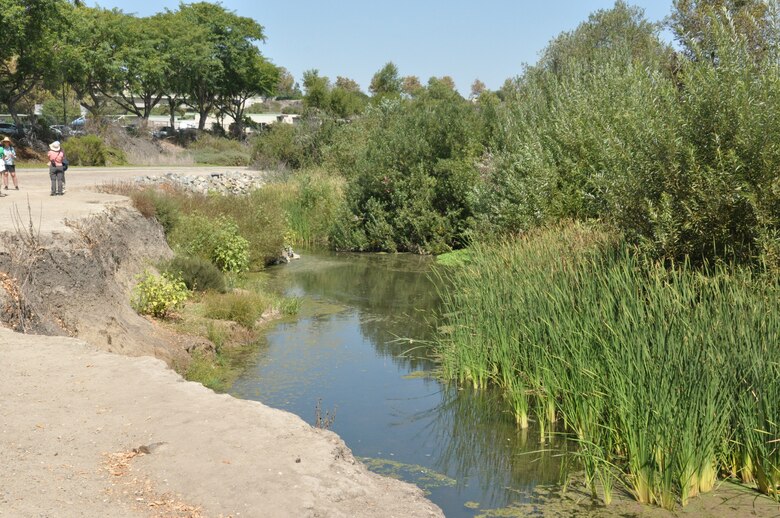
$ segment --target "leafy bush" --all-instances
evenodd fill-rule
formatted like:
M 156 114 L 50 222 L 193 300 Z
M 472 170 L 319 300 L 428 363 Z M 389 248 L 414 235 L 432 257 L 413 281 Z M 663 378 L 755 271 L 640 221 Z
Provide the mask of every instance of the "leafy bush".
M 252 139 L 252 162 L 262 169 L 276 169 L 281 167 L 295 169 L 302 167 L 305 160 L 305 150 L 297 139 L 297 131 L 294 125 L 286 124 L 273 124 L 269 128 Z
M 69 138 L 63 146 L 63 149 L 71 165 L 86 166 L 96 166 L 117 165 L 126 163 L 126 159 L 123 152 L 117 149 L 107 147 L 100 137 L 93 135 L 85 135 L 85 136 Z
M 256 322 L 265 311 L 273 306 L 273 299 L 258 293 L 241 291 L 228 293 L 223 295 L 217 294 L 208 294 L 203 298 L 205 315 L 212 319 L 234 321 L 249 329 L 253 328 Z
M 347 204 L 352 216 L 338 222 L 333 238 L 341 247 L 360 250 L 411 251 L 422 253 L 439 253 L 464 244 L 473 225 L 473 194 L 478 178 L 475 163 L 481 151 L 479 121 L 473 106 L 441 83 L 435 82 L 412 100 L 385 100 L 369 108 L 361 119 L 337 131 L 326 156 L 348 179 Z M 362 132 L 365 138 L 352 142 L 355 132 Z
M 211 262 L 198 257 L 177 256 L 166 264 L 164 270 L 171 275 L 179 277 L 184 282 L 188 289 L 195 291 L 207 291 L 211 290 L 224 293 L 226 289 L 225 279 L 223 273 Z
M 213 261 L 222 271 L 229 272 L 240 272 L 248 269 L 249 261 L 249 242 L 244 238 L 238 234 L 238 228 L 234 224 L 223 228 L 214 248 L 213 255 Z
M 131 302 L 132 307 L 141 314 L 146 314 L 163 319 L 173 310 L 179 307 L 188 298 L 189 293 L 185 284 L 179 277 L 164 273 L 160 276 L 155 275 L 147 271 L 139 277 L 139 281 L 133 290 Z
M 198 213 L 193 213 L 181 218 L 169 237 L 174 248 L 187 255 L 196 256 L 211 262 L 223 271 L 238 272 L 245 271 L 249 265 L 249 242 L 239 234 L 238 226 L 234 220 L 228 216 L 220 214 L 214 217 L 208 217 Z
M 506 95 L 506 104 L 498 110 L 491 151 L 477 194 L 476 212 L 483 228 L 513 233 L 562 218 L 601 219 L 614 225 L 651 257 L 671 261 L 689 259 L 699 264 L 727 257 L 750 263 L 759 259 L 774 268 L 780 267 L 780 195 L 775 174 L 780 166 L 780 127 L 776 122 L 780 116 L 780 74 L 777 45 L 759 50 L 721 10 L 705 10 L 701 27 L 708 49 L 690 48 L 691 58 L 670 58 L 671 52 L 658 38 L 656 29 L 635 9 L 618 2 L 613 10 L 599 11 L 577 29 L 553 41 L 537 65 L 529 68 Z
M 251 141 L 253 163 L 263 169 L 298 169 L 311 166 L 319 165 L 322 160 L 323 151 L 330 143 L 337 126 L 333 119 L 324 115 L 320 117 L 303 117 L 295 124 L 288 124 L 280 123 L 272 124 L 269 128 L 253 137 Z

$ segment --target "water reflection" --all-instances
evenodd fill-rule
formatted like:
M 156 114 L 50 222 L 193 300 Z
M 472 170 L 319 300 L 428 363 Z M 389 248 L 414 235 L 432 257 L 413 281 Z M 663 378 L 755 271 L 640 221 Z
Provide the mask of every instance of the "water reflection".
M 433 310 L 438 307 L 439 298 L 435 288 L 428 275 L 433 262 L 430 257 L 407 254 L 343 254 L 309 257 L 277 269 L 277 284 L 291 295 L 312 297 L 337 302 L 358 310 L 361 316 L 360 327 L 366 339 L 375 345 L 377 353 L 391 358 L 402 367 L 412 370 L 433 368 L 426 342 L 431 338 Z
M 323 411 L 336 409 L 334 428 L 358 457 L 387 460 L 375 465 L 396 466 L 398 475 L 415 482 L 407 467 L 420 465 L 427 470 L 425 479 L 451 480 L 455 482 L 430 486 L 430 498 L 445 510 L 446 516 L 473 516 L 479 511 L 469 507 L 477 503 L 482 509 L 501 507 L 513 502 L 533 502 L 533 487 L 559 481 L 560 460 L 549 445 L 541 446 L 536 432 L 518 433 L 512 419 L 500 411 L 495 394 L 462 390 L 425 377 L 407 376 L 411 371 L 428 371 L 435 367 L 426 343 L 431 337 L 430 317 L 438 306 L 438 297 L 429 276 L 430 259 L 414 256 L 373 256 L 327 254 L 306 256 L 300 261 L 272 271 L 272 282 L 278 289 L 303 297 L 302 311 L 296 320 L 280 323 L 265 333 L 266 345 L 231 389 L 232 394 L 294 412 L 312 424 L 316 402 L 321 399 Z

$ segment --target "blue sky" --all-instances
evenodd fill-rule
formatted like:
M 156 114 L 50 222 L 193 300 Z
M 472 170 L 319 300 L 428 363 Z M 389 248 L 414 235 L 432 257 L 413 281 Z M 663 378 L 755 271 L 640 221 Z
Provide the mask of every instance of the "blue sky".
M 239 15 L 253 18 L 266 28 L 267 42 L 261 46 L 262 53 L 276 64 L 288 68 L 299 81 L 304 70 L 316 69 L 333 80 L 339 75 L 355 79 L 366 90 L 373 74 L 389 61 L 395 62 L 401 75 L 417 75 L 424 84 L 430 76 L 452 75 L 460 92 L 467 96 L 474 79 L 479 78 L 491 89 L 498 89 L 505 79 L 520 74 L 523 63 L 536 63 L 539 53 L 551 39 L 561 32 L 573 29 L 593 11 L 612 7 L 615 0 L 549 0 L 545 2 L 522 0 L 408 0 L 382 1 L 337 0 L 330 2 L 319 0 L 299 0 L 291 2 L 259 0 L 224 0 L 221 5 Z M 110 8 L 117 7 L 128 13 L 146 16 L 167 9 L 175 10 L 180 2 L 176 0 L 104 0 L 87 4 Z M 643 8 L 648 19 L 654 22 L 663 19 L 671 11 L 671 0 L 628 0 L 632 4 Z

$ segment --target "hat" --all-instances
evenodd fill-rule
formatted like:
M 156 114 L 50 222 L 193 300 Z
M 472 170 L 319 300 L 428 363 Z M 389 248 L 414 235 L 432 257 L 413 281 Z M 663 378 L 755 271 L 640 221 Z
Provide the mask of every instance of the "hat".
M 3 142 L 11 142 L 10 138 L 6 136 L 2 141 Z
M 55 141 L 49 145 L 49 148 L 53 151 L 60 151 L 60 143 L 59 141 Z

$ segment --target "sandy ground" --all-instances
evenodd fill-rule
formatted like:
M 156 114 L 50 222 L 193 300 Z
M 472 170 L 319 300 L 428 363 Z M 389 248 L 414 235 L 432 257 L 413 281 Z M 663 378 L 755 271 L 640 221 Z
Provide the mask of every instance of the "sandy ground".
M 99 351 L 77 339 L 16 334 L 0 327 L 0 517 L 372 517 L 443 516 L 414 486 L 368 473 L 334 433 L 311 428 L 298 417 L 257 403 L 216 394 L 197 383 L 186 382 L 161 361 L 150 357 L 130 357 Z M 28 203 L 34 220 L 43 233 L 71 232 L 63 222 L 99 212 L 107 205 L 127 202 L 122 197 L 91 192 L 90 188 L 107 180 L 125 181 L 139 175 L 169 172 L 209 174 L 216 168 L 150 169 L 80 169 L 67 172 L 67 194 L 50 198 L 48 173 L 41 170 L 19 170 L 20 191 L 10 190 L 0 200 L 0 213 L 6 205 L 10 217 L 0 217 L 0 230 L 13 230 L 15 210 L 26 214 Z

